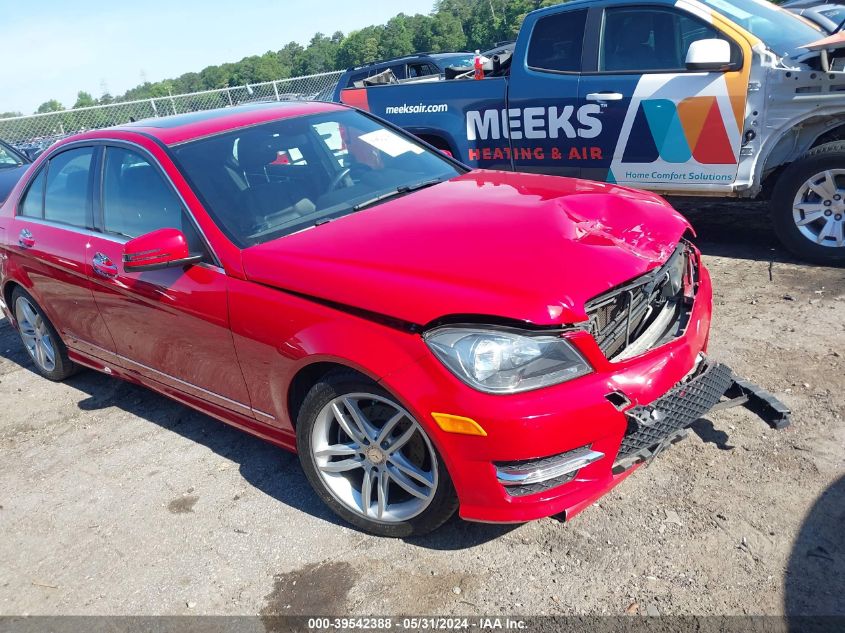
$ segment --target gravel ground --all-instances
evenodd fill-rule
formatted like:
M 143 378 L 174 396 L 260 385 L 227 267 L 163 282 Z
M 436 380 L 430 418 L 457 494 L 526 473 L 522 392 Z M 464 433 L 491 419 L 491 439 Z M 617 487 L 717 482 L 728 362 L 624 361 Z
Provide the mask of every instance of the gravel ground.
M 549 519 L 520 526 L 490 526 L 453 520 L 434 535 L 407 541 L 369 537 L 338 523 L 311 493 L 295 457 L 146 390 L 88 371 L 58 385 L 36 377 L 9 322 L 0 322 L 0 564 L 0 614 L 601 614 L 845 614 L 845 290 L 845 270 L 796 263 L 778 248 L 759 209 L 716 213 L 714 208 L 689 210 L 715 284 L 715 316 L 710 353 L 782 398 L 794 411 L 792 428 L 777 433 L 744 409 L 719 412 L 695 423 L 692 434 L 568 524 Z

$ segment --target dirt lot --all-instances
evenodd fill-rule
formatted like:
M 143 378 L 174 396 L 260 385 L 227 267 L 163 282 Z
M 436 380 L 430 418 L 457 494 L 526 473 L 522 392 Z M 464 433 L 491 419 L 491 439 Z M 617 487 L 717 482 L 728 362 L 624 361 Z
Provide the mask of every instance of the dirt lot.
M 722 411 L 696 423 L 691 437 L 667 452 L 567 525 L 550 519 L 515 527 L 472 524 L 454 520 L 434 535 L 411 541 L 371 538 L 337 523 L 311 492 L 293 456 L 150 392 L 89 371 L 61 384 L 52 384 L 34 375 L 16 335 L 7 322 L 0 322 L 0 605 L 1 614 L 253 614 L 257 613 L 458 614 L 749 614 L 845 613 L 845 307 L 845 269 L 821 268 L 794 262 L 777 247 L 758 209 L 743 214 L 690 211 L 716 286 L 715 320 L 710 352 L 784 400 L 794 411 L 792 428 L 778 433 L 744 410 Z

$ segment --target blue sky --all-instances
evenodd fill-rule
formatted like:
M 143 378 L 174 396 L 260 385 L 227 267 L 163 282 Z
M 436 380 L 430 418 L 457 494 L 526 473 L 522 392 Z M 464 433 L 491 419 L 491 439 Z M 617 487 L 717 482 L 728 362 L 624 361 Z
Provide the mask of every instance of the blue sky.
M 430 13 L 434 0 L 313 0 L 140 0 L 132 1 L 0 0 L 0 41 L 4 55 L 0 67 L 0 111 L 32 112 L 44 101 L 54 98 L 71 107 L 80 89 L 99 97 L 104 82 L 111 94 L 119 94 L 146 79 L 154 81 L 272 50 L 277 50 L 291 40 L 304 44 L 318 31 L 329 34 L 341 29 L 344 33 L 373 24 L 383 23 L 397 13 Z

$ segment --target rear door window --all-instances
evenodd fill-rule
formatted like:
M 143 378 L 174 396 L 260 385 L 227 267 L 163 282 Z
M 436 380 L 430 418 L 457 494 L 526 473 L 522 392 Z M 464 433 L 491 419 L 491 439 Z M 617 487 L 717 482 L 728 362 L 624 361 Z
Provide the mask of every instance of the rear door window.
M 44 200 L 44 219 L 79 227 L 85 227 L 90 224 L 89 213 L 91 194 L 91 170 L 94 153 L 93 147 L 85 147 L 62 152 L 50 160 L 47 168 L 46 185 Z
M 23 198 L 18 211 L 19 215 L 35 218 L 43 218 L 43 207 L 44 185 L 46 178 L 46 169 L 42 168 L 38 174 L 33 180 Z
M 439 70 L 435 69 L 430 64 L 423 62 L 415 63 L 408 64 L 408 78 L 413 78 L 426 76 L 434 74 L 439 74 Z
M 571 11 L 565 11 L 541 18 L 536 24 L 532 32 L 527 57 L 528 66 L 533 69 L 557 72 L 580 72 L 583 43 L 587 13 L 586 9 Z
M 132 238 L 163 228 L 177 228 L 185 234 L 192 252 L 202 251 L 201 241 L 196 230 L 184 211 L 180 200 L 158 171 L 145 157 L 134 151 L 120 147 L 108 147 L 105 155 L 102 198 L 103 202 L 103 222 L 105 231 L 125 237 Z

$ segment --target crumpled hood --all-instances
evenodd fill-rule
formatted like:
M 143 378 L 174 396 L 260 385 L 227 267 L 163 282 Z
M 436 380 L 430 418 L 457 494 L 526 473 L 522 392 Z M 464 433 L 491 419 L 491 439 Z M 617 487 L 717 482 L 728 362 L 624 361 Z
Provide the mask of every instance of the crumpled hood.
M 486 315 L 546 325 L 585 321 L 584 303 L 593 297 L 655 267 L 667 259 L 690 224 L 658 196 L 609 184 L 554 177 L 478 170 L 299 233 L 246 249 L 243 253 L 244 273 L 252 281 L 419 325 L 450 315 Z

